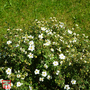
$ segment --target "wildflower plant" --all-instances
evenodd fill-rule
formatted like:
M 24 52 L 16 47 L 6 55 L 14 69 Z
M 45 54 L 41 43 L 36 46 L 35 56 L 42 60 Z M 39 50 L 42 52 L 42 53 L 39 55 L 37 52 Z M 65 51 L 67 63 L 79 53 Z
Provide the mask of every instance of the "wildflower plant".
M 29 90 L 27 89 L 34 90 L 40 90 L 38 89 L 47 90 L 51 90 L 55 89 L 56 90 L 60 89 L 64 90 L 63 89 L 79 90 L 80 88 L 85 89 L 89 88 L 90 79 L 89 81 L 90 75 L 89 77 L 90 71 L 89 73 L 90 67 L 90 41 L 87 35 L 86 37 L 84 34 L 80 35 L 74 32 L 74 30 L 69 30 L 64 23 L 63 23 L 59 21 L 54 17 L 52 19 L 52 16 L 48 22 L 46 20 L 40 21 L 36 20 L 28 30 L 18 29 L 7 29 L 7 33 L 5 36 L 5 40 L 6 38 L 7 42 L 3 42 L 1 51 L 0 56 L 1 57 L 0 60 L 1 62 L 0 67 L 1 65 L 0 69 L 1 77 L 0 75 L 1 80 L 4 79 L 10 79 L 12 83 L 12 88 L 16 89 Z

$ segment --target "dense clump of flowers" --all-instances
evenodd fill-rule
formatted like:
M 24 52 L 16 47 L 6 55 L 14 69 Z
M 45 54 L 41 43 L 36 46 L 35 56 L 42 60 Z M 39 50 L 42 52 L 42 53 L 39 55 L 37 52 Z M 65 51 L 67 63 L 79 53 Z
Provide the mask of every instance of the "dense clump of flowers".
M 71 88 L 72 90 L 76 89 L 77 90 L 81 89 L 79 88 L 85 89 L 89 87 L 89 85 L 90 81 L 87 79 L 87 82 L 85 78 L 90 78 L 88 75 L 89 75 L 90 65 L 90 41 L 88 38 L 88 36 L 85 36 L 85 34 L 80 35 L 75 33 L 73 27 L 71 30 L 67 28 L 66 27 L 63 22 L 57 21 L 55 17 L 51 17 L 49 22 L 45 21 L 38 21 L 37 18 L 31 27 L 30 30 L 14 29 L 7 29 L 7 33 L 5 36 L 7 42 L 3 43 L 2 47 L 2 51 L 0 55 L 1 58 L 0 59 L 2 62 L 2 64 L 0 68 L 1 72 L 0 81 L 2 84 L 2 78 L 5 79 L 10 79 L 12 82 L 12 88 L 16 89 L 17 88 L 23 89 L 22 88 L 33 90 L 34 88 L 37 90 L 41 89 L 44 90 L 51 90 L 55 89 L 56 90 L 61 89 L 65 89 L 67 90 Z M 4 72 L 4 71 L 6 71 L 5 75 Z M 85 86 L 87 83 L 87 87 Z M 26 87 L 27 85 L 28 87 L 28 88 Z

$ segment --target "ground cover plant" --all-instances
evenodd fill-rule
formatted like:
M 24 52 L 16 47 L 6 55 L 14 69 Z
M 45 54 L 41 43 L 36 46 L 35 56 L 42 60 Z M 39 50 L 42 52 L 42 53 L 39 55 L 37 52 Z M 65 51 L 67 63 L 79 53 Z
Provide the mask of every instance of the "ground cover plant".
M 0 81 L 2 84 L 2 79 L 8 79 L 12 81 L 12 86 L 11 90 L 37 90 L 65 90 L 63 89 L 70 90 L 89 90 L 90 88 L 90 75 L 89 77 L 90 71 L 89 73 L 90 67 L 90 39 L 84 34 L 79 34 L 74 32 L 75 28 L 70 29 L 62 22 L 57 20 L 55 17 L 50 17 L 50 21 L 49 19 L 48 21 L 44 19 L 40 21 L 37 19 L 32 23 L 32 27 L 30 25 L 28 30 L 22 29 L 8 28 L 7 30 L 7 34 L 3 36 L 6 40 L 6 42 L 2 42 L 0 57 L 0 76 Z M 76 28 L 80 28 L 79 27 L 76 23 Z

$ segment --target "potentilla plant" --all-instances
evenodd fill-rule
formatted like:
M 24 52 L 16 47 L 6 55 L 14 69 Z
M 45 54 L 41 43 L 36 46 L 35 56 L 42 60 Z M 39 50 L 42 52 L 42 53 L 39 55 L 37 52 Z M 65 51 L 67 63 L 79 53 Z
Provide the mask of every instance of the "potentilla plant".
M 7 29 L 7 33 L 5 36 L 5 37 L 7 41 L 5 42 L 3 42 L 1 51 L 0 56 L 1 66 L 0 70 L 1 72 L 0 81 L 2 84 L 2 79 L 7 79 L 11 80 L 12 84 L 12 88 L 19 90 L 20 89 L 25 90 L 41 90 L 39 89 L 46 90 L 59 90 L 63 89 L 70 90 L 68 89 L 75 90 L 79 90 L 80 88 L 88 90 L 90 81 L 89 78 L 90 78 L 89 73 L 90 67 L 90 41 L 86 35 L 84 34 L 80 35 L 74 32 L 74 29 L 77 29 L 78 26 L 76 24 L 76 28 L 69 29 L 61 22 L 55 19 L 57 18 L 53 17 L 50 17 L 50 19 L 49 21 L 43 20 L 44 21 L 39 21 L 36 19 L 29 30 L 17 29 Z

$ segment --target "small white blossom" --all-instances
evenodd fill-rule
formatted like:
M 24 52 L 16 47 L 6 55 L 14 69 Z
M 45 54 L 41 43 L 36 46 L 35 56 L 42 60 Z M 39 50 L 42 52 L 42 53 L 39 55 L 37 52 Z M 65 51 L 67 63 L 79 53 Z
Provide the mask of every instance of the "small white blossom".
M 41 30 L 44 31 L 48 28 L 42 27 L 41 26 Z
M 31 53 L 29 53 L 28 56 L 29 58 L 33 58 L 33 54 Z
M 52 78 L 49 74 L 47 77 L 48 80 L 52 79 Z
M 61 59 L 65 59 L 65 56 L 62 54 L 60 54 L 59 57 Z
M 60 61 L 61 66 L 63 63 L 63 61 Z
M 20 45 L 18 44 L 14 47 L 18 47 Z
M 68 90 L 69 89 L 70 89 L 69 85 L 65 85 L 64 89 Z
M 60 71 L 58 70 L 57 69 L 56 75 L 58 75 Z
M 6 71 L 6 73 L 10 75 L 11 73 L 11 69 L 9 67 Z
M 54 52 L 54 50 L 55 49 L 51 48 L 51 51 Z
M 42 76 L 46 77 L 47 76 L 47 72 L 45 70 L 43 73 L 42 71 Z
M 11 86 L 13 86 L 13 83 L 11 81 Z
M 43 83 L 44 80 L 45 79 L 40 77 L 39 80 L 40 81 L 42 81 Z
M 34 41 L 30 41 L 29 44 L 32 45 L 34 44 Z
M 44 66 L 47 70 L 48 66 L 45 64 L 44 65 Z
M 87 61 L 84 61 L 85 64 Z
M 69 62 L 69 67 L 71 64 L 71 62 Z
M 20 78 L 22 76 L 19 74 L 17 74 L 17 78 Z
M 77 26 L 78 28 L 78 24 L 74 24 Z
M 34 51 L 32 50 L 34 50 L 34 46 L 29 46 L 28 50 Z
M 17 87 L 19 87 L 24 83 L 17 82 Z
M 57 61 L 54 61 L 53 64 L 55 66 L 59 65 Z
M 71 83 L 74 84 L 76 84 L 76 80 L 72 79 Z
M 57 49 L 60 53 L 61 51 L 61 47 L 58 49 Z
M 8 45 L 12 43 L 13 42 L 9 40 L 8 42 L 7 40 L 7 43 Z
M 20 50 L 23 52 L 25 52 L 25 49 L 21 47 Z
M 32 90 L 32 88 L 33 87 L 29 86 L 29 89 Z
M 30 36 L 27 37 L 33 39 L 34 37 L 30 35 Z
M 41 40 L 43 38 L 43 34 L 42 34 L 38 36 Z
M 71 34 L 72 34 L 72 31 L 68 29 L 68 33 Z
M 35 74 L 39 74 L 40 69 L 39 71 L 37 68 L 34 72 Z
M 61 24 L 59 25 L 62 29 L 63 28 L 64 24 L 65 23 L 59 22 Z
M 76 35 L 76 33 L 73 33 L 73 35 Z
M 47 43 L 43 44 L 47 46 L 51 44 L 51 41 L 49 40 L 45 40 L 46 42 Z

